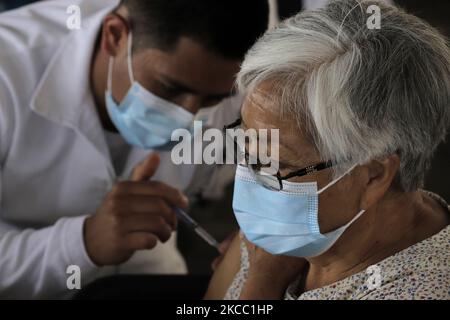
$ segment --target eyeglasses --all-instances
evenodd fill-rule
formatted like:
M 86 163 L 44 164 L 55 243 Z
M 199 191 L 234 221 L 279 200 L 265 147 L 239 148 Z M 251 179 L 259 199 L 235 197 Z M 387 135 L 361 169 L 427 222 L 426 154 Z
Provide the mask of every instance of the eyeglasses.
M 253 159 L 246 150 L 244 146 L 239 146 L 235 138 L 229 135 L 229 129 L 235 129 L 242 125 L 242 120 L 238 119 L 230 125 L 224 126 L 224 131 L 228 140 L 233 142 L 234 149 L 240 151 L 240 157 L 244 162 L 241 161 L 235 156 L 236 163 L 246 166 L 254 176 L 257 181 L 261 183 L 261 185 L 270 190 L 279 191 L 283 190 L 283 180 L 287 180 L 291 178 L 304 176 L 332 167 L 333 165 L 332 161 L 327 161 L 312 165 L 306 167 L 289 173 L 286 175 L 282 176 L 278 170 L 276 174 L 271 174 L 264 170 L 264 167 L 256 161 L 251 161 Z M 252 164 L 254 162 L 257 164 Z

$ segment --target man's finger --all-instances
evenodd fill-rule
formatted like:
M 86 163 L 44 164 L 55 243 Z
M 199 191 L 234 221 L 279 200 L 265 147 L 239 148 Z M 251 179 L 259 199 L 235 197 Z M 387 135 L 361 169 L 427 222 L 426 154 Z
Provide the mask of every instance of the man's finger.
M 123 227 L 127 234 L 138 232 L 145 232 L 153 234 L 158 237 L 161 242 L 165 242 L 171 237 L 173 229 L 170 226 L 163 218 L 155 216 L 147 216 L 142 215 L 135 217 L 131 216 Z
M 221 262 L 222 261 L 224 256 L 222 255 L 218 256 L 220 257 L 215 258 L 211 264 L 211 268 L 214 272 L 215 271 L 217 267 Z
M 184 208 L 188 207 L 188 200 L 186 196 L 180 191 L 161 182 L 155 181 L 135 182 L 125 181 L 116 185 L 114 192 L 118 195 L 140 195 L 145 196 L 160 197 L 167 201 L 169 204 Z
M 134 224 L 134 220 L 139 219 L 140 222 L 146 219 L 150 219 L 152 217 L 160 217 L 164 219 L 168 225 L 170 225 L 173 230 L 175 230 L 177 225 L 177 219 L 176 214 L 172 207 L 167 204 L 165 200 L 155 197 L 143 196 L 137 195 L 139 196 L 132 196 L 128 197 L 127 202 L 128 202 L 127 207 L 128 209 L 123 218 L 126 225 L 131 220 Z
M 146 250 L 152 249 L 157 245 L 158 239 L 156 236 L 150 233 L 144 232 L 135 232 L 127 235 L 124 243 L 125 249 L 132 251 L 141 250 Z
M 145 161 L 137 166 L 133 172 L 132 179 L 132 181 L 145 181 L 150 180 L 153 176 L 158 168 L 160 163 L 160 157 L 158 153 L 152 153 Z

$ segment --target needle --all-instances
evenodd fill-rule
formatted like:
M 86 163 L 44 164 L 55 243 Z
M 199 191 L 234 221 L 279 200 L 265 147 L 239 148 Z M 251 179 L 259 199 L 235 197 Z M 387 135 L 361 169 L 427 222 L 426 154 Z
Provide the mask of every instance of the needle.
M 219 243 L 204 229 L 194 220 L 183 210 L 177 207 L 173 207 L 176 213 L 178 218 L 185 223 L 188 227 L 192 229 L 204 240 L 210 245 L 214 247 L 218 250 L 219 250 Z

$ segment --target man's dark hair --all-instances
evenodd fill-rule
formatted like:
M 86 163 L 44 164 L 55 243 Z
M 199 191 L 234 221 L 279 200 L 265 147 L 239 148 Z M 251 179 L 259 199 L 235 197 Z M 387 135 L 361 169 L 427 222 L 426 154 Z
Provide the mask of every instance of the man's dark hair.
M 121 2 L 128 8 L 134 36 L 136 40 L 135 45 L 137 49 L 144 47 L 154 47 L 164 50 L 174 49 L 178 42 L 179 38 L 185 36 L 202 44 L 207 49 L 228 59 L 242 59 L 247 51 L 254 43 L 267 29 L 269 16 L 268 0 L 125 0 Z

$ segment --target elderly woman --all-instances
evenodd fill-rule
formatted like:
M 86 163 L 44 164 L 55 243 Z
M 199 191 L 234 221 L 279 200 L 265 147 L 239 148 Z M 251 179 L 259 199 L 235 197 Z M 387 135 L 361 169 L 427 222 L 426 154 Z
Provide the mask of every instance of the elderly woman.
M 323 9 L 299 14 L 263 36 L 248 54 L 238 77 L 238 86 L 246 95 L 240 123 L 244 129 L 280 129 L 279 158 L 279 171 L 273 176 L 264 171 L 264 166 L 253 165 L 237 166 L 233 205 L 242 236 L 234 241 L 212 279 L 206 298 L 246 299 L 269 298 L 304 299 L 450 299 L 450 250 L 449 206 L 438 196 L 421 189 L 433 152 L 445 136 L 450 120 L 450 51 L 444 38 L 430 26 L 419 19 L 396 8 L 374 1 L 336 0 Z M 374 4 L 381 8 L 381 29 L 370 29 L 366 23 L 370 16 L 368 7 Z

